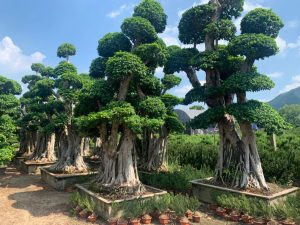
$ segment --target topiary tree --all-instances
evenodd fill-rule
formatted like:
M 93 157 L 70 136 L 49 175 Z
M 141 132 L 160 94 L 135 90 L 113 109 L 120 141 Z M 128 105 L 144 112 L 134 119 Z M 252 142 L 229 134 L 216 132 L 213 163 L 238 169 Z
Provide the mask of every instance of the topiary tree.
M 53 69 L 50 67 L 41 66 L 42 70 L 36 75 L 28 75 L 22 78 L 24 83 L 28 83 L 28 90 L 21 99 L 23 110 L 22 118 L 18 121 L 21 128 L 20 135 L 21 146 L 18 155 L 30 155 L 29 159 L 38 162 L 52 162 L 56 160 L 55 145 L 55 136 L 56 128 L 53 121 L 61 111 L 62 105 L 58 104 L 54 90 L 54 78 Z
M 242 35 L 234 37 L 235 29 L 233 24 L 230 20 L 239 16 L 242 11 L 244 0 L 210 0 L 208 4 L 197 6 L 185 12 L 179 24 L 179 38 L 185 44 L 194 44 L 195 49 L 199 43 L 205 43 L 205 51 L 198 53 L 196 49 L 192 50 L 182 49 L 172 47 L 169 60 L 166 65 L 165 70 L 185 71 L 194 88 L 186 96 L 184 103 L 188 104 L 195 101 L 204 102 L 208 105 L 209 109 L 195 118 L 190 125 L 194 128 L 205 128 L 214 123 L 218 123 L 220 138 L 220 149 L 218 162 L 216 170 L 215 181 L 240 188 L 261 188 L 268 189 L 263 173 L 260 159 L 256 146 L 255 135 L 252 129 L 251 123 L 256 123 L 260 127 L 271 133 L 276 132 L 287 127 L 283 119 L 267 104 L 252 100 L 248 101 L 246 97 L 246 92 L 253 91 L 268 90 L 274 87 L 274 83 L 266 76 L 258 73 L 254 65 L 255 60 L 263 59 L 276 54 L 278 50 L 275 39 L 283 25 L 279 17 L 270 10 L 257 9 L 248 13 L 243 19 L 241 25 Z M 199 85 L 195 72 L 202 69 L 205 73 L 206 82 L 204 86 Z M 230 42 L 227 46 L 220 46 L 218 42 L 221 38 Z M 241 138 L 237 132 L 236 119 L 242 132 Z M 232 102 L 236 94 L 238 103 Z
M 21 94 L 22 90 L 20 85 L 15 81 L 7 78 L 3 76 L 0 76 L 0 166 L 6 165 L 10 161 L 14 155 L 17 147 L 17 142 L 16 131 L 17 133 L 16 121 L 20 115 L 20 101 L 14 96 Z
M 161 128 L 167 125 L 166 119 L 170 118 L 168 123 L 169 129 L 175 127 L 172 119 L 174 115 L 169 111 L 176 103 L 177 97 L 170 102 L 165 95 L 165 103 L 162 97 L 162 93 L 180 82 L 179 78 L 167 79 L 164 86 L 159 79 L 154 76 L 155 69 L 165 63 L 167 56 L 167 50 L 163 41 L 157 38 L 157 31 L 148 18 L 149 14 L 143 4 L 159 5 L 156 1 L 144 1 L 135 10 L 138 15 L 125 19 L 121 27 L 123 33 L 118 35 L 122 39 L 115 39 L 115 35 L 106 35 L 99 42 L 98 52 L 100 56 L 99 62 L 93 61 L 90 70 L 90 76 L 97 78 L 87 94 L 82 93 L 80 102 L 77 108 L 77 114 L 84 114 L 76 120 L 82 133 L 88 132 L 101 137 L 103 153 L 103 164 L 99 169 L 99 175 L 93 185 L 98 190 L 106 190 L 110 192 L 116 192 L 136 194 L 143 191 L 143 186 L 139 180 L 137 169 L 137 152 L 147 155 L 142 164 L 149 159 L 151 165 L 156 156 L 152 153 L 163 148 L 161 138 L 165 141 L 165 137 L 160 135 Z M 124 37 L 128 38 L 133 45 L 128 49 L 128 44 Z M 114 43 L 116 48 L 112 48 L 108 43 Z M 148 140 L 151 145 L 145 145 L 144 140 Z M 109 54 L 103 53 L 105 49 L 109 49 Z M 159 135 L 154 138 L 154 134 Z M 149 136 L 153 139 L 149 141 Z
M 57 56 L 60 58 L 66 58 L 67 62 L 69 62 L 69 57 L 74 55 L 76 54 L 76 50 L 75 46 L 69 43 L 64 43 L 60 45 L 57 50 Z

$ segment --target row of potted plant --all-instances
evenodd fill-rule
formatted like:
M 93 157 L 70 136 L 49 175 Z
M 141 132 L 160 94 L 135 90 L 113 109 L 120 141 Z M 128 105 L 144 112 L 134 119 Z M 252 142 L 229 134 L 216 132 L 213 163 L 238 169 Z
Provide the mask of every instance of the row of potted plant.
M 71 195 L 70 200 L 72 207 L 75 213 L 79 218 L 84 219 L 88 222 L 89 222 L 93 223 L 97 221 L 98 217 L 95 213 L 94 211 L 95 207 L 95 203 L 93 201 L 86 197 L 82 197 L 78 192 L 73 192 Z
M 214 210 L 216 214 L 224 219 L 233 221 L 238 222 L 242 222 L 246 224 L 261 225 L 273 225 L 274 223 L 276 224 L 289 225 L 294 225 L 296 224 L 293 220 L 289 219 L 284 220 L 280 222 L 280 223 L 270 219 L 259 217 L 256 218 L 248 214 L 240 212 L 227 208 L 222 208 L 215 204 L 211 204 L 210 206 L 211 210 Z

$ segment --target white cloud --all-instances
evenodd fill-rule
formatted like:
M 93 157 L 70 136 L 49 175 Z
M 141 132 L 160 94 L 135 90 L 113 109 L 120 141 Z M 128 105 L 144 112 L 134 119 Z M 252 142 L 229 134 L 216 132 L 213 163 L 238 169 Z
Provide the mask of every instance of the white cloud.
M 248 12 L 257 8 L 268 8 L 258 3 L 256 2 L 258 1 L 252 0 L 246 0 L 244 6 L 244 12 Z
M 287 47 L 292 49 L 296 48 L 300 48 L 300 36 L 298 36 L 298 38 L 296 42 L 292 43 L 289 43 L 288 42 Z
M 171 27 L 167 26 L 165 30 L 162 34 L 159 34 L 159 37 L 163 39 L 167 46 L 172 45 L 180 45 L 180 43 L 178 39 L 178 33 L 179 35 L 178 28 L 174 26 L 175 27 Z
M 287 22 L 287 27 L 290 28 L 294 28 L 298 27 L 299 23 L 299 21 L 295 20 L 291 20 Z
M 206 4 L 210 1 L 208 0 L 201 0 L 194 2 L 190 7 L 183 9 L 182 9 L 178 11 L 178 17 L 181 18 L 183 13 L 187 10 L 191 8 L 192 7 L 194 7 L 198 5 Z
M 277 47 L 278 45 L 280 52 L 284 52 L 288 47 L 287 43 L 284 39 L 279 36 L 276 38 Z
M 186 84 L 188 85 L 184 85 L 180 87 L 175 89 L 171 92 L 175 93 L 173 94 L 179 97 L 184 97 L 188 91 L 189 92 L 192 88 L 192 85 L 190 84 Z
M 29 55 L 24 54 L 21 48 L 16 45 L 10 37 L 6 36 L 0 42 L 0 71 L 2 74 L 6 74 L 10 75 L 11 74 L 15 75 L 18 73 L 28 72 L 32 70 L 30 68 L 32 63 L 42 62 L 46 57 L 46 56 L 39 52 L 35 52 Z
M 116 10 L 112 11 L 105 16 L 109 17 L 112 18 L 112 19 L 117 17 L 119 16 L 126 11 L 131 9 L 135 6 L 131 5 L 129 5 L 125 4 L 121 6 Z
M 283 76 L 284 74 L 281 72 L 272 72 L 274 73 L 270 73 L 266 75 L 269 76 L 271 78 L 279 78 Z
M 280 92 L 280 93 L 284 93 L 289 91 L 298 87 L 300 87 L 300 75 L 295 75 L 297 76 L 293 76 L 292 79 L 292 83 L 286 85 Z

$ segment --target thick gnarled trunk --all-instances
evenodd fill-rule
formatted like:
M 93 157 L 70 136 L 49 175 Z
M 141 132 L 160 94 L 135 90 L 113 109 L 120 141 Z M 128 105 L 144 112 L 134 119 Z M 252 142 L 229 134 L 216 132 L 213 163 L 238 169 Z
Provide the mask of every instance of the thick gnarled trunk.
M 109 136 L 103 144 L 105 149 L 104 154 L 103 163 L 99 170 L 99 174 L 96 180 L 95 184 L 99 190 L 103 190 L 109 192 L 117 192 L 131 194 L 135 194 L 139 193 L 143 190 L 143 186 L 139 180 L 137 169 L 136 153 L 135 146 L 135 139 L 134 135 L 128 127 L 124 127 L 121 137 L 119 138 L 116 136 Z
M 70 125 L 65 128 L 65 129 L 61 134 L 60 136 L 59 145 L 60 156 L 57 162 L 57 163 L 50 167 L 49 168 L 50 171 L 58 173 L 82 173 L 87 172 L 88 168 L 83 159 L 84 147 L 84 138 L 79 136 L 73 129 L 71 125 Z
M 143 162 L 140 167 L 142 170 L 149 171 L 159 172 L 168 170 L 167 155 L 167 142 L 168 132 L 165 126 L 163 126 L 160 131 L 160 133 L 158 136 L 154 136 L 156 135 L 150 131 L 145 131 L 144 135 L 143 150 L 143 158 L 146 159 L 146 162 Z
M 30 160 L 38 162 L 52 162 L 56 161 L 55 146 L 55 134 L 47 134 L 38 132 L 37 135 L 37 140 L 35 149 L 30 157 Z
M 22 129 L 19 133 L 20 142 L 20 146 L 19 150 L 17 154 L 18 157 L 22 157 L 22 156 L 26 157 L 32 155 L 36 147 L 36 132 L 32 131 L 27 131 Z

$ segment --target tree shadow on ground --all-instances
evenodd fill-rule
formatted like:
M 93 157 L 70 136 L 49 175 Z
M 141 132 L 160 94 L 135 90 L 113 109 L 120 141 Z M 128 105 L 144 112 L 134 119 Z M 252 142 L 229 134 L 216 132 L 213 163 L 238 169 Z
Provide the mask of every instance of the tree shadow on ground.
M 8 196 L 8 199 L 16 201 L 12 205 L 13 208 L 29 211 L 29 213 L 35 217 L 42 217 L 57 213 L 67 215 L 65 216 L 70 216 L 70 207 L 68 202 L 69 194 L 67 193 L 55 191 L 54 189 L 47 189 L 49 190 L 42 189 L 44 190 L 31 191 L 15 193 Z

